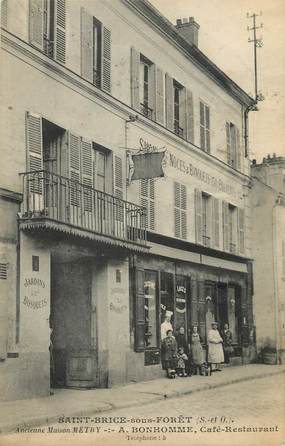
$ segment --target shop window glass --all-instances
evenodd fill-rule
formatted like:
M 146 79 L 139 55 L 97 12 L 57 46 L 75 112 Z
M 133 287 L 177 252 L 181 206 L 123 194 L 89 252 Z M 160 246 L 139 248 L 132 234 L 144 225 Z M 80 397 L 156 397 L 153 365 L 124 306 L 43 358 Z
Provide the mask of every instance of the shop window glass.
M 184 327 L 186 334 L 187 332 L 187 318 L 190 326 L 190 312 L 189 312 L 190 306 L 187 301 L 187 278 L 183 276 L 177 276 L 176 279 L 176 326 L 177 332 L 180 327 Z M 188 316 L 187 312 L 189 313 Z
M 169 273 L 166 273 L 162 272 L 161 275 L 161 285 L 160 298 L 161 296 L 160 303 L 161 307 L 160 309 L 161 323 L 163 323 L 165 319 L 166 311 L 170 311 L 172 313 L 170 321 L 172 325 L 172 326 L 174 330 L 174 320 L 173 316 L 174 308 L 174 289 L 173 274 Z
M 157 320 L 157 273 L 152 271 L 145 271 L 144 282 L 144 293 L 145 325 L 145 347 L 148 348 L 157 347 L 158 343 Z

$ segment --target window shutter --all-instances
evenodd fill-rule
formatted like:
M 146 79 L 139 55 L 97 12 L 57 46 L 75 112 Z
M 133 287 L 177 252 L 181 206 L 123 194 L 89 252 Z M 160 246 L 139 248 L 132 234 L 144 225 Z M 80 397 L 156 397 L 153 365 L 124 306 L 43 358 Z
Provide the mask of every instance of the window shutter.
M 205 134 L 206 146 L 206 150 L 209 154 L 210 152 L 210 110 L 209 106 L 206 106 L 205 104 Z
M 241 170 L 241 159 L 240 142 L 240 133 L 238 128 L 236 128 L 236 152 L 237 166 L 236 166 L 238 170 Z
M 237 207 L 238 213 L 238 236 L 239 250 L 240 254 L 244 254 L 245 250 L 245 213 L 244 209 L 238 208 Z
M 151 118 L 154 120 L 156 119 L 156 71 L 155 66 L 156 65 L 152 64 L 149 67 L 149 92 L 148 105 L 152 112 Z
M 29 39 L 31 44 L 41 50 L 43 50 L 43 0 L 30 0 L 29 5 Z
M 65 0 L 56 0 L 55 21 L 55 47 L 54 45 L 55 53 L 55 60 L 65 65 L 66 59 L 66 5 Z
M 187 239 L 187 189 L 185 185 L 181 185 L 181 210 L 181 238 L 186 239 Z
M 186 139 L 193 144 L 194 144 L 194 120 L 193 99 L 193 95 L 191 91 L 187 90 L 186 93 Z
M 165 78 L 165 86 L 166 94 L 165 92 L 166 108 L 166 127 L 170 130 L 174 131 L 174 95 L 173 82 L 173 78 L 168 75 L 170 74 L 166 73 Z
M 232 164 L 231 159 L 231 139 L 230 128 L 230 124 L 228 121 L 226 124 L 226 135 L 227 153 L 227 162 L 230 166 Z
M 149 227 L 151 230 L 155 230 L 155 181 L 154 179 L 150 179 L 149 182 Z
M 180 207 L 181 203 L 180 198 L 180 187 L 181 187 L 180 183 L 176 182 L 174 182 L 174 236 L 180 238 L 181 234 L 181 216 Z
M 160 68 L 156 67 L 156 90 L 155 88 L 156 94 L 156 113 L 155 118 L 156 116 L 156 121 L 161 124 L 164 124 L 164 76 L 162 71 Z
M 199 189 L 195 189 L 195 214 L 196 234 L 196 243 L 202 244 L 202 194 L 200 190 Z
M 1 25 L 3 28 L 7 28 L 8 26 L 8 0 L 2 0 L 1 3 Z
M 206 145 L 205 134 L 205 115 L 204 110 L 205 112 L 204 105 L 201 101 L 200 103 L 200 145 L 202 150 L 205 150 Z
M 122 200 L 123 198 L 123 170 L 122 161 L 121 157 L 115 155 L 114 160 L 115 169 L 114 170 L 114 196 Z M 116 220 L 120 221 L 122 222 L 124 218 L 124 210 L 122 202 L 118 201 L 116 203 Z
M 145 215 L 145 226 L 146 228 L 151 230 L 155 230 L 155 184 L 154 179 L 142 179 L 140 183 L 140 192 L 141 198 L 140 200 L 141 204 L 145 209 L 146 214 Z
M 42 132 L 42 120 L 40 116 L 35 115 L 28 112 L 26 115 L 26 132 L 27 154 L 27 168 L 30 172 L 43 170 L 43 155 Z M 43 205 L 42 201 L 43 189 L 43 174 L 39 175 L 32 177 L 28 185 L 30 193 L 34 194 L 33 197 L 32 202 L 35 209 L 42 209 Z
M 82 139 L 81 146 L 81 174 L 82 184 L 89 187 L 83 189 L 83 197 L 84 211 L 92 212 L 92 207 L 93 201 L 92 192 L 91 188 L 93 187 L 93 164 L 92 153 L 93 147 L 92 142 Z
M 93 63 L 94 65 L 93 56 L 93 16 L 87 12 L 84 8 L 81 8 L 81 75 L 87 80 L 93 83 Z
M 73 206 L 80 206 L 80 187 L 78 183 L 80 182 L 80 148 L 81 144 L 80 137 L 70 132 L 69 135 L 69 154 L 68 158 L 69 162 L 68 167 L 69 172 L 69 177 L 72 181 L 70 187 L 70 204 Z
M 230 250 L 229 249 L 229 206 L 227 202 L 223 201 L 222 205 L 223 207 L 223 249 L 226 251 Z
M 136 49 L 132 47 L 131 50 L 131 105 L 135 110 L 140 111 L 140 107 L 139 88 L 139 75 L 140 57 L 140 53 L 136 51 Z
M 211 198 L 212 204 L 212 246 L 218 248 L 219 248 L 220 243 L 219 230 L 219 201 L 217 198 L 213 197 Z
M 108 28 L 104 27 L 103 28 L 103 48 L 102 52 L 103 56 L 102 65 L 102 89 L 110 93 L 111 91 L 111 32 Z
M 0 302 L 0 360 L 5 360 L 7 356 L 8 331 L 8 322 L 9 318 L 8 303 L 8 283 L 7 276 L 8 278 L 7 269 L 7 263 L 0 262 L 0 293 L 1 297 Z
M 187 109 L 186 104 L 186 87 L 185 89 L 184 87 L 180 89 L 179 94 L 179 126 L 183 129 L 183 133 L 182 135 L 185 139 L 186 137 L 186 128 L 187 122 L 186 109 Z
M 134 316 L 135 324 L 135 351 L 138 352 L 144 351 L 145 347 L 145 314 L 144 301 L 145 297 L 144 288 L 144 270 L 136 267 L 136 278 L 135 301 L 135 318 Z
M 231 145 L 231 165 L 236 168 L 237 161 L 236 156 L 236 129 L 235 125 L 231 123 L 230 126 Z

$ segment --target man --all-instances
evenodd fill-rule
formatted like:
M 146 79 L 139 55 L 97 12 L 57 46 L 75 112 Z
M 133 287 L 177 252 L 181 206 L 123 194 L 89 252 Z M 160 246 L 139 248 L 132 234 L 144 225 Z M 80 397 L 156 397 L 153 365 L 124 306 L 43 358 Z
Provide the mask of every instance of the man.
M 224 362 L 223 340 L 217 328 L 218 327 L 218 323 L 214 321 L 211 325 L 212 325 L 212 329 L 209 330 L 208 335 L 208 361 L 211 365 L 211 371 L 221 371 L 221 370 L 218 365 Z
M 167 331 L 170 330 L 173 332 L 173 328 L 171 322 L 171 317 L 173 313 L 172 311 L 166 310 L 164 322 L 161 325 L 161 341 L 166 338 L 167 334 Z

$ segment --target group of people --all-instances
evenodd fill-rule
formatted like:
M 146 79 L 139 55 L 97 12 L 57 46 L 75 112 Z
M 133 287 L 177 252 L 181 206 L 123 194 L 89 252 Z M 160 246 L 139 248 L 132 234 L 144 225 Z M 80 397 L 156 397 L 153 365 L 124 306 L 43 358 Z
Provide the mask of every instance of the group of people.
M 207 352 L 207 361 L 202 345 L 203 342 L 198 331 L 198 326 L 193 325 L 188 345 L 186 338 L 184 326 L 180 327 L 178 333 L 174 336 L 171 321 L 172 312 L 166 311 L 165 321 L 161 325 L 161 350 L 162 366 L 166 373 L 168 378 L 173 378 L 177 375 L 181 377 L 191 376 L 193 374 L 198 374 L 203 375 L 206 368 L 210 367 L 210 372 L 217 371 L 221 371 L 220 365 L 223 363 L 229 363 L 231 355 L 233 351 L 232 342 L 232 334 L 227 323 L 225 324 L 222 336 L 218 330 L 218 326 L 217 322 L 212 322 L 212 326 L 208 333 L 207 340 L 208 347 Z

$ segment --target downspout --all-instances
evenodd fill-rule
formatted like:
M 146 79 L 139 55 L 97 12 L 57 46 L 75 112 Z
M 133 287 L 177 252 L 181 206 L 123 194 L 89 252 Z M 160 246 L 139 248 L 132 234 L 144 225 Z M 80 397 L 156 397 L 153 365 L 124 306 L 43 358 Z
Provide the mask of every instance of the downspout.
M 277 364 L 281 363 L 279 358 L 280 352 L 280 338 L 279 321 L 278 312 L 279 302 L 278 285 L 277 262 L 276 248 L 277 246 L 277 236 L 276 232 L 277 228 L 276 221 L 276 210 L 279 203 L 277 198 L 272 208 L 272 249 L 273 263 L 272 261 L 273 267 L 273 285 L 274 299 L 275 321 L 275 327 L 276 349 L 276 356 Z

